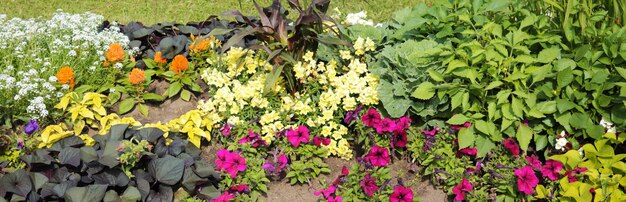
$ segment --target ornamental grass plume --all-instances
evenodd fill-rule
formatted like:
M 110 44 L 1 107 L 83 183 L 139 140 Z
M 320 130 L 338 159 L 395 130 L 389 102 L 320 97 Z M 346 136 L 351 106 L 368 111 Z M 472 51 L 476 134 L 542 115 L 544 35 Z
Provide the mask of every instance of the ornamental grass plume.
M 129 77 L 129 82 L 134 85 L 137 85 L 143 83 L 145 80 L 145 76 L 144 71 L 137 68 L 135 68 L 130 72 Z
M 72 90 L 75 84 L 75 76 L 73 71 L 71 67 L 67 66 L 64 66 L 59 69 L 57 73 L 57 81 L 61 84 L 68 84 Z
M 188 69 L 189 63 L 186 57 L 182 55 L 176 55 L 170 65 L 170 70 L 174 71 L 177 75 L 178 74 L 183 72 Z
M 161 65 L 165 65 L 167 63 L 167 59 L 162 56 L 162 52 L 158 51 L 159 52 L 156 52 L 153 59 L 157 64 Z
M 108 62 L 113 63 L 123 61 L 124 57 L 124 50 L 122 46 L 118 43 L 113 43 L 109 45 L 109 48 L 107 52 L 106 53 L 106 58 Z

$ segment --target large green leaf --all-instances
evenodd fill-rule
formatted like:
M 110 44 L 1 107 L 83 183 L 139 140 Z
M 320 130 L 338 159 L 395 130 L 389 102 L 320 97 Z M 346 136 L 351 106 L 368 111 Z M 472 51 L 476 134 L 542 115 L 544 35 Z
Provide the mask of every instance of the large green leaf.
M 412 97 L 423 100 L 427 100 L 431 98 L 435 95 L 435 91 L 434 87 L 435 87 L 432 83 L 428 82 L 423 82 L 417 87 L 411 95 Z
M 119 107 L 118 113 L 120 114 L 124 114 L 132 110 L 134 107 L 136 103 L 137 102 L 133 99 L 135 98 L 126 98 L 120 102 Z
M 537 62 L 546 63 L 550 63 L 561 56 L 561 50 L 557 47 L 556 46 L 554 47 L 542 50 L 538 55 L 537 60 Z
M 531 128 L 527 126 L 523 125 L 520 125 L 518 129 L 516 134 L 516 138 L 519 143 L 520 147 L 523 151 L 527 151 L 531 140 L 532 140 L 533 136 L 533 132 Z
M 168 185 L 173 185 L 179 182 L 184 174 L 185 164 L 183 160 L 174 157 L 167 154 L 165 157 L 151 160 L 148 166 L 148 170 L 151 175 L 159 182 Z
M 482 157 L 484 156 L 493 149 L 497 147 L 496 146 L 494 142 L 493 142 L 488 138 L 486 138 L 482 135 L 478 135 L 476 139 L 475 143 L 477 150 L 478 157 Z
M 403 116 L 411 105 L 411 101 L 403 97 L 395 96 L 393 95 L 394 88 L 392 84 L 386 81 L 382 80 L 379 86 L 378 90 L 380 95 L 380 99 L 383 104 L 383 106 L 387 112 L 390 116 L 395 118 Z
M 472 127 L 468 128 L 462 128 L 458 133 L 458 141 L 459 147 L 460 149 L 474 146 L 475 138 L 476 135 L 475 135 Z
M 128 186 L 130 187 L 127 187 L 123 194 L 121 196 L 122 201 L 125 202 L 131 202 L 140 201 L 141 199 L 141 195 L 139 191 L 136 187 L 132 186 Z

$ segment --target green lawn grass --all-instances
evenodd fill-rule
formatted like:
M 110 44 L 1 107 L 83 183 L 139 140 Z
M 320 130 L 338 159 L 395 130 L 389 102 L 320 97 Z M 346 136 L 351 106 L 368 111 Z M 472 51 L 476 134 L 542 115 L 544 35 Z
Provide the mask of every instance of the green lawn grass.
M 152 24 L 157 22 L 174 21 L 181 22 L 198 21 L 206 19 L 209 15 L 216 15 L 229 10 L 241 10 L 244 14 L 251 15 L 257 15 L 251 0 L 0 0 L 0 14 L 6 14 L 10 17 L 31 18 L 35 18 L 41 16 L 45 18 L 50 17 L 55 10 L 62 9 L 66 12 L 76 13 L 80 13 L 88 11 L 102 15 L 108 20 L 117 21 L 122 23 L 126 23 L 132 21 L 139 21 L 148 24 Z M 385 0 L 331 0 L 331 8 L 337 7 L 342 13 L 356 12 L 364 10 L 368 13 L 368 17 L 376 21 L 382 21 L 388 19 L 395 11 L 405 7 L 411 7 L 423 0 L 397 0 L 393 1 Z M 257 0 L 262 6 L 266 6 L 270 4 L 271 0 Z M 287 1 L 283 0 L 284 5 L 287 6 Z M 304 0 L 300 2 L 309 2 Z

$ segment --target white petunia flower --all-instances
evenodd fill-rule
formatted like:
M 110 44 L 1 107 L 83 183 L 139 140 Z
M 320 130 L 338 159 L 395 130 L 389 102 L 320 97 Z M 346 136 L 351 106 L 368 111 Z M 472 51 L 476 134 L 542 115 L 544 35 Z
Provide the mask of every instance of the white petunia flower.
M 609 132 L 615 133 L 616 132 L 615 125 L 614 127 L 613 123 L 606 121 L 604 117 L 603 117 L 600 122 L 600 125 L 606 129 L 608 133 Z
M 555 149 L 562 151 L 564 150 L 566 145 L 567 145 L 568 141 L 566 138 L 562 137 L 563 138 L 558 138 L 555 145 Z

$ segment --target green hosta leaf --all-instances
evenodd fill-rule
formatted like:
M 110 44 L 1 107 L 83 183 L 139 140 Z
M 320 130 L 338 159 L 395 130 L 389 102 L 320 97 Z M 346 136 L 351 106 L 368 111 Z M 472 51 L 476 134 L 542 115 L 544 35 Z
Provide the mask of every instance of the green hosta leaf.
M 553 47 L 551 48 L 545 49 L 541 51 L 538 55 L 537 60 L 537 62 L 546 63 L 550 63 L 561 56 L 561 50 L 557 47 Z
M 169 155 L 166 155 L 165 157 L 152 160 L 149 165 L 148 168 L 149 173 L 159 182 L 168 185 L 173 185 L 179 182 L 183 174 L 185 166 L 184 160 L 179 159 Z
M 383 106 L 389 115 L 393 117 L 399 117 L 403 116 L 411 105 L 411 101 L 403 97 L 393 95 L 394 88 L 392 84 L 382 79 L 378 90 L 381 98 L 380 99 L 383 104 Z
M 164 97 L 160 95 L 153 93 L 147 93 L 143 95 L 143 99 L 147 101 L 155 101 L 159 102 L 164 100 Z
M 531 140 L 533 137 L 533 132 L 531 128 L 527 126 L 523 125 L 520 125 L 516 134 L 516 138 L 519 143 L 520 147 L 522 150 L 527 151 Z
M 431 98 L 435 95 L 435 91 L 434 86 L 432 83 L 428 82 L 423 82 L 417 87 L 411 95 L 412 95 L 412 97 L 423 100 L 427 100 Z
M 475 135 L 472 127 L 468 128 L 462 128 L 458 133 L 458 138 L 459 148 L 461 149 L 473 146 L 475 141 Z
M 120 102 L 118 112 L 120 114 L 124 114 L 132 110 L 134 107 L 136 103 L 134 99 L 132 98 L 127 98 L 123 100 Z
M 484 156 L 489 152 L 496 147 L 495 143 L 488 138 L 483 137 L 485 136 L 479 135 L 478 135 L 476 139 L 475 144 L 477 149 L 478 157 L 480 157 Z
M 616 70 L 620 76 L 624 79 L 626 79 L 626 69 L 624 68 L 619 67 L 615 67 Z
M 448 124 L 457 125 L 461 125 L 465 123 L 466 122 L 470 121 L 470 119 L 464 115 L 460 114 L 456 114 L 447 121 Z

